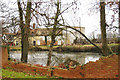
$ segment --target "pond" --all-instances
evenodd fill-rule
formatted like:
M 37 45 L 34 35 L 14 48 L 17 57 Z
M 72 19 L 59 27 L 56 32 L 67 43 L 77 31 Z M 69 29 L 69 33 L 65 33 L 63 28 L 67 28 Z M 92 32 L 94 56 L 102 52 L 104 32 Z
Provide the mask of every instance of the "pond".
M 90 61 L 94 61 L 98 60 L 101 56 L 99 53 L 85 52 L 75 52 L 65 53 L 61 53 L 53 52 L 52 60 L 51 65 L 52 66 L 58 65 L 66 61 L 66 60 L 70 58 L 72 60 L 74 60 L 80 63 L 81 65 L 84 64 L 88 63 Z M 29 51 L 28 58 L 28 63 L 31 64 L 39 64 L 45 66 L 46 66 L 47 62 L 48 55 L 48 51 Z M 21 57 L 21 51 L 10 51 L 10 58 L 12 59 L 16 59 L 14 60 L 20 61 Z

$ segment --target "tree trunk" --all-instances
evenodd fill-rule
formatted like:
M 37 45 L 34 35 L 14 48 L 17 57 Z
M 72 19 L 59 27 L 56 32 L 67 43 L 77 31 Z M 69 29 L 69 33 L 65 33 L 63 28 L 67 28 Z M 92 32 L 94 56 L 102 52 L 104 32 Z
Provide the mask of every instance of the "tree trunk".
M 25 26 L 23 22 L 24 22 L 23 19 L 23 11 L 21 5 L 20 0 L 17 1 L 18 5 L 19 13 L 20 21 L 21 35 L 21 43 L 22 47 L 21 45 L 22 50 L 22 54 L 21 59 L 22 62 L 27 63 L 27 59 L 29 47 L 29 43 L 28 39 L 29 35 L 29 30 L 30 22 L 31 18 L 30 20 L 31 14 L 31 2 L 28 1 L 27 3 L 27 7 L 25 21 Z
M 60 11 L 59 7 L 60 3 L 59 0 L 57 0 L 57 5 L 56 3 L 57 9 L 57 10 L 54 20 L 54 24 L 51 36 L 51 42 L 49 50 L 48 58 L 47 65 L 48 67 L 51 63 L 51 59 L 53 48 L 55 42 L 56 32 L 56 28 L 58 23 L 58 19 Z
M 45 45 L 47 45 L 47 36 L 45 36 Z
M 119 35 L 118 40 L 120 44 L 120 2 L 120 0 L 118 4 L 119 6 Z M 120 52 L 120 45 L 118 47 L 118 52 Z M 120 58 L 119 61 L 120 63 Z
M 103 1 L 104 2 L 100 2 L 100 17 L 101 29 L 101 33 L 102 47 L 103 55 L 105 56 L 109 55 L 110 51 L 107 45 L 106 32 L 106 25 L 105 12 L 105 2 Z
M 120 0 L 118 6 L 119 4 L 119 36 L 120 34 Z M 119 38 L 120 40 L 120 35 Z
M 49 49 L 48 59 L 47 64 L 48 67 L 51 63 L 51 59 L 53 48 L 53 47 L 52 45 Z
M 118 6 L 119 4 L 119 36 L 120 34 L 120 0 Z
M 25 33 L 21 33 L 22 35 L 22 50 L 21 61 L 25 63 L 27 63 L 28 50 L 28 37 L 26 33 L 24 34 Z M 25 29 L 25 31 L 26 31 L 26 30 Z

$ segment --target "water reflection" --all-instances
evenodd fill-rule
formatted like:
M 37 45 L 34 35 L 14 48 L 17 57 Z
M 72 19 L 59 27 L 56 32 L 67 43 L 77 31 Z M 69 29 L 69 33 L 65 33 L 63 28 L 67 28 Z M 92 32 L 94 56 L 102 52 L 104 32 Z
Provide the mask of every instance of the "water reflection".
M 51 65 L 53 66 L 54 65 L 58 65 L 64 62 L 69 58 L 72 60 L 74 60 L 80 63 L 81 64 L 85 64 L 89 62 L 90 61 L 95 61 L 99 59 L 100 57 L 101 56 L 97 53 L 85 52 L 77 52 L 65 53 L 61 53 L 53 52 L 52 61 Z M 28 55 L 28 63 L 33 64 L 40 64 L 44 66 L 47 64 L 48 52 L 49 51 L 35 51 L 37 52 L 33 51 L 30 51 Z M 10 58 L 13 59 L 17 59 L 15 60 L 20 61 L 21 57 L 21 51 L 10 51 Z

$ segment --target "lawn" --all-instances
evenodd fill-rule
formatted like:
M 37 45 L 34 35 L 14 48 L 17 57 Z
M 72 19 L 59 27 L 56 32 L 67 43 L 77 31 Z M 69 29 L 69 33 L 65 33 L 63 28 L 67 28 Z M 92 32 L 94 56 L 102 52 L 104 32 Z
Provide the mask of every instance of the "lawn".
M 19 46 L 10 46 L 10 48 L 8 49 L 13 50 L 21 50 L 21 47 Z M 33 46 L 33 48 L 36 47 L 44 49 L 48 49 L 50 47 L 48 46 Z M 59 46 L 53 46 L 53 48 L 57 48 Z
M 16 72 L 12 70 L 8 69 L 1 69 L 0 71 L 2 71 L 2 77 L 5 78 L 47 78 L 44 76 L 40 76 L 37 74 L 35 75 L 29 74 L 22 72 Z
M 113 44 L 109 44 L 107 45 L 111 47 L 112 46 L 119 46 L 120 44 L 112 43 Z
M 91 44 L 87 44 L 83 45 L 69 45 L 64 47 L 66 47 L 70 48 L 75 47 L 95 47 Z M 110 44 L 108 44 L 109 47 L 113 46 L 117 46 L 120 45 L 120 44 L 114 43 Z M 101 46 L 103 44 L 96 44 L 97 46 Z

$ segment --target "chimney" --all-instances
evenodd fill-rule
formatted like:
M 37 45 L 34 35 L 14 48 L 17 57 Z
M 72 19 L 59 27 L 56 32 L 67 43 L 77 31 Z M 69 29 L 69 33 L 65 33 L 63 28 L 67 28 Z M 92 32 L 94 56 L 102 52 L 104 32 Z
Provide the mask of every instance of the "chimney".
M 33 29 L 35 29 L 35 23 L 33 23 Z

